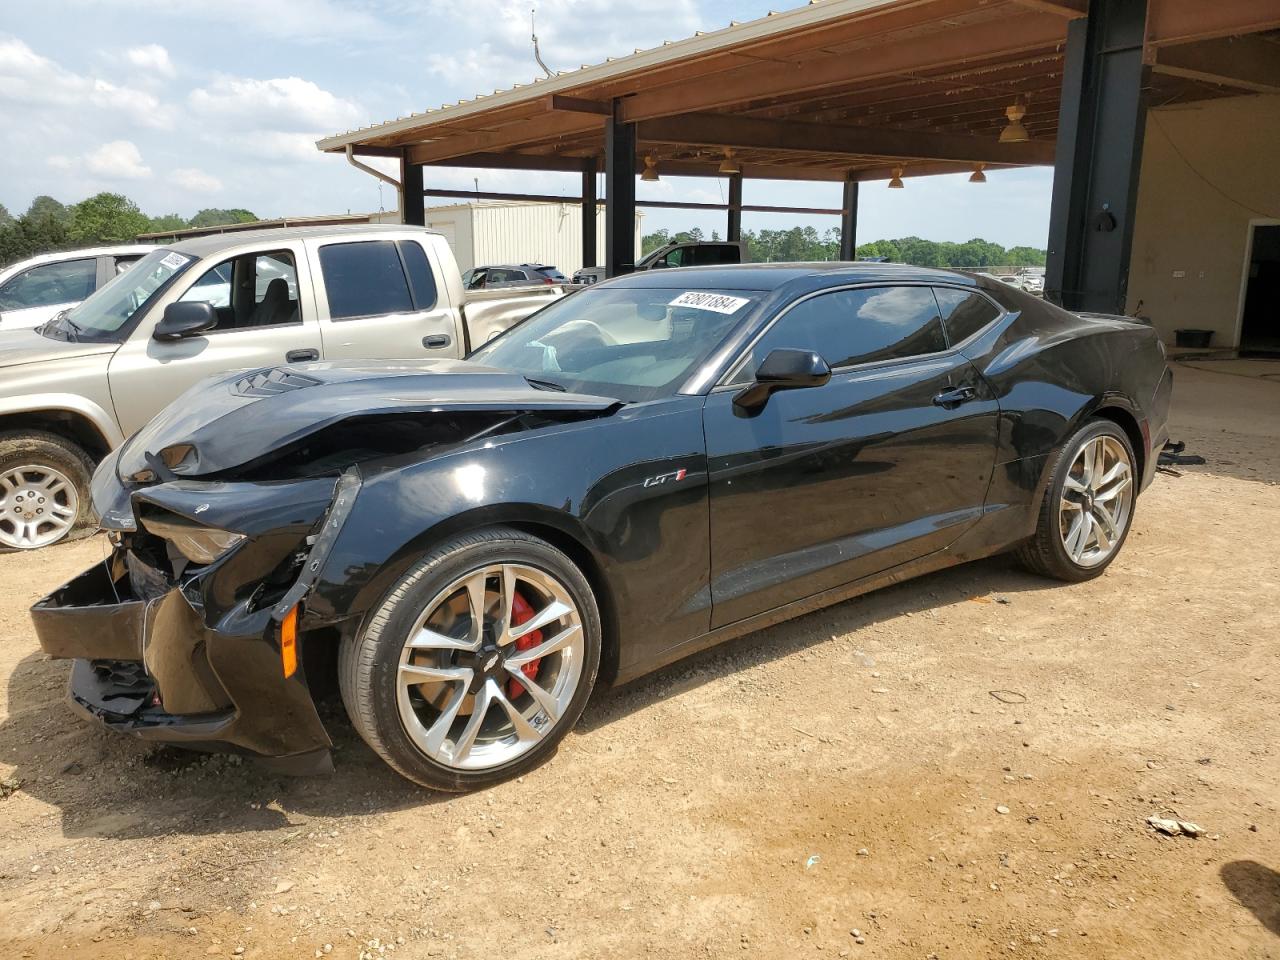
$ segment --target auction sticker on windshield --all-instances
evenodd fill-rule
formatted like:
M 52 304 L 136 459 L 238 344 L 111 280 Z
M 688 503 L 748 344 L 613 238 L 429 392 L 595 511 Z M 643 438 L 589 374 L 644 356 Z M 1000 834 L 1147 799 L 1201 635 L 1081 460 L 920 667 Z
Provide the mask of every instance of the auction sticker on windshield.
M 724 314 L 733 314 L 750 302 L 750 299 L 721 294 L 701 292 L 685 292 L 672 301 L 668 305 L 674 307 L 683 307 L 709 311 Z
M 181 254 L 175 252 L 171 252 L 160 261 L 163 265 L 175 270 L 181 267 L 188 262 L 189 258 Z

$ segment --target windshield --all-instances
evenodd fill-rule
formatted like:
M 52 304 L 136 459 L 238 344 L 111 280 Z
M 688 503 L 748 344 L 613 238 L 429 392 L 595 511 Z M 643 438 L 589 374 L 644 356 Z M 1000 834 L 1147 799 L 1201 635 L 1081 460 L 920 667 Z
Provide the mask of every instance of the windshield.
M 82 340 L 117 340 L 120 332 L 160 289 L 192 263 L 195 258 L 159 248 L 142 259 L 131 269 L 113 278 L 90 297 L 67 313 L 63 322 L 70 325 L 75 337 Z
M 517 372 L 549 388 L 596 394 L 636 403 L 672 395 L 750 311 L 760 294 L 752 291 L 687 291 L 676 288 L 605 288 L 580 291 L 547 307 L 470 356 L 476 362 Z

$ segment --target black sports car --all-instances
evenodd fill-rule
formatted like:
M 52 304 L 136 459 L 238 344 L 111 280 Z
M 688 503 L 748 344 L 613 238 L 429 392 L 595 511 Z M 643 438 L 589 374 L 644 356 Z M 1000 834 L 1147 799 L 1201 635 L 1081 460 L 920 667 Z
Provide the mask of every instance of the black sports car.
M 432 787 L 462 791 L 519 774 L 549 755 L 577 720 L 594 685 L 628 680 L 712 644 L 907 577 L 1011 549 L 1034 571 L 1073 582 L 1100 575 L 1124 544 L 1139 491 L 1151 481 L 1165 436 L 1172 378 L 1153 330 L 1125 317 L 1074 315 L 988 278 L 879 264 L 790 264 L 642 273 L 600 284 L 551 305 L 461 361 L 299 365 L 234 374 L 193 388 L 105 461 L 94 478 L 94 503 L 116 546 L 110 557 L 35 605 L 32 616 L 46 653 L 72 659 L 71 702 L 111 728 L 156 741 L 240 750 L 302 770 L 327 768 L 330 742 L 310 692 L 335 670 L 348 713 L 364 740 L 402 775 Z

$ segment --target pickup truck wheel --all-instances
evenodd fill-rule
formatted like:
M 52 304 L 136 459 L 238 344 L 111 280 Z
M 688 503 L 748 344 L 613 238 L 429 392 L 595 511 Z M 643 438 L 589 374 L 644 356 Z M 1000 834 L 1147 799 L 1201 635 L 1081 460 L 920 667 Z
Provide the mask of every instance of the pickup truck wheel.
M 0 548 L 29 550 L 47 546 L 64 539 L 93 520 L 88 494 L 93 465 L 87 454 L 78 446 L 53 434 L 34 431 L 0 433 Z
M 432 549 L 392 590 L 360 632 L 342 643 L 339 677 L 344 703 L 357 731 L 375 752 L 406 778 L 437 790 L 462 791 L 481 788 L 524 773 L 549 757 L 580 716 L 593 687 L 600 661 L 601 629 L 597 603 L 583 574 L 569 558 L 547 542 L 511 528 L 495 528 L 463 535 Z

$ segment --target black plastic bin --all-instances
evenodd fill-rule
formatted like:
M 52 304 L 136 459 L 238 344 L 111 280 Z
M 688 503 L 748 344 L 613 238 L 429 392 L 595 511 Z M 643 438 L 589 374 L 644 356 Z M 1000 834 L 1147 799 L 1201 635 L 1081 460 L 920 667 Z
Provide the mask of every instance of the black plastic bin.
M 1197 329 L 1180 329 L 1175 331 L 1175 346 L 1182 348 L 1206 348 L 1210 346 L 1213 330 Z

